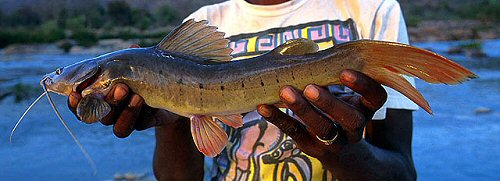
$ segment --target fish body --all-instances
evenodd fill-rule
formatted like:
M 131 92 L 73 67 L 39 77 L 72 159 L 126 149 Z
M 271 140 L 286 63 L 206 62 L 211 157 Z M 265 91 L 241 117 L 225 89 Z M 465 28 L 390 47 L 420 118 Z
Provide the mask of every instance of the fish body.
M 67 95 L 72 91 L 82 91 L 83 98 L 78 105 L 78 115 L 84 122 L 93 123 L 105 116 L 110 110 L 110 106 L 99 95 L 106 95 L 115 83 L 126 83 L 132 91 L 142 96 L 148 106 L 167 110 L 182 116 L 191 118 L 193 139 L 201 152 L 208 156 L 214 156 L 221 152 L 227 142 L 227 135 L 216 123 L 215 118 L 235 128 L 242 125 L 242 118 L 239 114 L 255 110 L 258 104 L 279 104 L 279 89 L 287 84 L 302 90 L 309 84 L 325 85 L 340 84 L 339 76 L 341 70 L 350 69 L 362 72 L 382 84 L 390 87 L 402 93 L 431 114 L 430 106 L 415 88 L 400 75 L 414 76 L 431 83 L 455 84 L 476 77 L 472 72 L 449 60 L 432 52 L 407 45 L 395 43 L 369 40 L 362 40 L 341 44 L 319 52 L 316 43 L 306 39 L 291 40 L 263 55 L 243 60 L 231 61 L 230 50 L 227 46 L 228 40 L 223 38 L 223 33 L 217 32 L 214 27 L 207 26 L 205 22 L 197 22 L 190 20 L 181 25 L 156 46 L 147 48 L 131 48 L 110 53 L 65 67 L 45 76 L 43 84 L 52 92 Z
M 346 68 L 355 70 L 359 70 L 362 64 L 351 56 L 344 56 L 326 51 L 315 54 L 295 56 L 289 55 L 278 57 L 265 56 L 242 60 L 212 64 L 201 64 L 191 60 L 193 57 L 171 52 L 166 52 L 152 48 L 137 48 L 117 52 L 101 57 L 101 60 L 95 60 L 102 71 L 93 86 L 84 92 L 83 96 L 95 91 L 106 93 L 105 89 L 117 83 L 125 83 L 136 93 L 143 97 L 147 105 L 156 108 L 166 109 L 177 114 L 187 117 L 195 115 L 228 115 L 245 113 L 254 110 L 258 104 L 273 104 L 279 101 L 277 94 L 282 86 L 291 85 L 300 89 L 311 83 L 322 85 L 339 84 L 338 76 L 340 71 Z

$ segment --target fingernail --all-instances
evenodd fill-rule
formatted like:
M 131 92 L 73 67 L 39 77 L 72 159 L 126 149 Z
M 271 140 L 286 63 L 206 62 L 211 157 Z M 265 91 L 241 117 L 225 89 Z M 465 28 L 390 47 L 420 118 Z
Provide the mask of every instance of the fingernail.
M 133 95 L 131 98 L 130 102 L 128 106 L 129 107 L 136 107 L 142 102 L 142 98 L 141 97 L 137 95 Z
M 75 99 L 79 98 L 77 97 L 77 93 L 73 92 L 71 93 L 70 93 L 69 97 Z
M 284 102 L 290 103 L 294 103 L 296 100 L 293 94 L 294 94 L 294 92 L 291 87 L 285 87 L 279 92 L 281 92 L 280 96 L 286 101 Z
M 258 111 L 262 116 L 266 117 L 270 117 L 272 114 L 272 113 L 267 106 L 263 105 L 259 105 L 261 106 L 258 106 Z
M 113 100 L 114 102 L 123 100 L 126 96 L 128 92 L 126 89 L 120 86 L 116 86 L 113 94 Z
M 139 48 L 141 47 L 137 44 L 133 44 L 128 47 L 130 48 Z
M 352 73 L 346 70 L 345 70 L 343 71 L 342 71 L 340 75 L 340 79 L 345 81 L 348 82 L 354 82 L 356 77 L 352 75 Z
M 304 94 L 305 92 L 305 96 L 311 100 L 317 100 L 319 97 L 319 90 L 315 87 L 317 86 L 312 85 L 308 85 L 305 89 Z
M 78 102 L 81 98 L 79 94 L 75 92 L 72 92 L 71 94 L 70 92 L 69 99 L 72 104 L 76 102 L 73 101 L 77 101 Z

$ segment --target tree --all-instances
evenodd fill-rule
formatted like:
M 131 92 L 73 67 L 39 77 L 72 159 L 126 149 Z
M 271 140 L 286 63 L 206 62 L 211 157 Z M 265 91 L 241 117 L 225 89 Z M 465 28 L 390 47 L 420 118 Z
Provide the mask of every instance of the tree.
M 107 5 L 107 7 L 108 15 L 115 24 L 120 25 L 131 25 L 132 23 L 132 10 L 128 3 L 124 1 L 120 0 L 115 0 L 117 1 L 110 1 Z
M 41 22 L 41 20 L 39 16 L 31 7 L 27 6 L 23 6 L 10 15 L 9 22 L 10 25 L 15 26 L 36 26 L 40 24 Z
M 174 9 L 167 5 L 162 5 L 156 12 L 156 19 L 160 26 L 171 24 L 179 20 L 179 16 L 176 14 L 178 14 Z

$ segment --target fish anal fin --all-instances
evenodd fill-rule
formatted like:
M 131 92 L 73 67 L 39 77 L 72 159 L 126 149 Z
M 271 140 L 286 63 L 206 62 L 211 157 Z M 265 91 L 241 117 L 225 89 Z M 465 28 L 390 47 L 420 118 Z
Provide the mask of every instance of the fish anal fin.
M 219 32 L 217 31 L 217 27 L 213 26 L 209 26 L 207 21 L 195 21 L 191 18 L 176 28 L 161 41 L 156 47 L 158 49 L 169 52 L 175 52 L 193 56 L 199 57 L 208 62 L 223 62 L 232 60 L 232 56 L 229 54 L 233 51 L 228 46 L 229 40 L 224 37 L 225 33 Z
M 89 124 L 94 123 L 100 120 L 108 114 L 111 110 L 111 108 L 109 104 L 105 101 L 103 96 L 101 96 L 98 94 L 89 94 L 81 99 L 77 107 L 77 115 L 80 119 L 83 122 Z
M 190 118 L 191 126 L 191 133 L 196 146 L 200 152 L 207 156 L 211 157 L 215 157 L 217 155 L 222 152 L 228 141 L 228 136 L 224 131 L 210 116 L 200 115 L 195 115 Z
M 239 114 L 234 114 L 236 115 L 218 115 L 213 117 L 218 119 L 225 124 L 234 128 L 238 128 L 243 126 L 243 116 Z
M 319 49 L 318 45 L 313 41 L 308 39 L 303 38 L 300 38 L 296 39 L 290 40 L 277 47 L 267 54 L 276 56 L 279 55 L 303 55 L 317 52 Z

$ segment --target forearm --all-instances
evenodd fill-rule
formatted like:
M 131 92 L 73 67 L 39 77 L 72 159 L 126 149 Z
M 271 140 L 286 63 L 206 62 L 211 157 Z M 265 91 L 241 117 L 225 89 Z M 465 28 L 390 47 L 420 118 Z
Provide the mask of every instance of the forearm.
M 178 120 L 173 124 L 167 124 L 156 128 L 156 147 L 155 149 L 153 166 L 154 172 L 158 180 L 170 180 L 174 178 L 177 180 L 203 180 L 203 155 L 196 149 L 190 133 L 189 120 L 183 118 Z
M 370 144 L 364 140 L 362 140 L 354 144 L 347 145 L 335 156 L 331 156 L 332 154 L 323 159 L 323 163 L 333 174 L 338 180 L 416 180 L 416 174 L 412 162 L 400 153 L 387 150 L 381 149 Z

